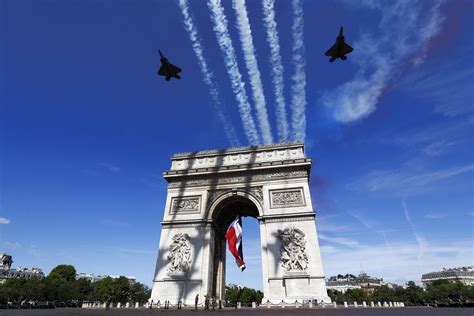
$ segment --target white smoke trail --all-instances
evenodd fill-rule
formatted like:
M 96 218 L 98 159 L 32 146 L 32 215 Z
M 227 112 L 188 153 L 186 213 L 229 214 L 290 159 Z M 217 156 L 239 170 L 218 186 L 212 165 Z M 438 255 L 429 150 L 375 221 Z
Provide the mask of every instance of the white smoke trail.
M 266 102 L 263 90 L 263 87 L 257 61 L 255 54 L 255 48 L 253 42 L 252 33 L 246 7 L 245 0 L 233 0 L 233 7 L 236 13 L 238 31 L 242 47 L 244 54 L 244 58 L 251 85 L 253 98 L 254 101 L 263 142 L 268 144 L 273 143 L 273 139 L 266 108 Z
M 292 54 L 292 61 L 295 72 L 292 77 L 292 82 L 291 89 L 292 95 L 291 100 L 292 118 L 293 140 L 305 142 L 306 118 L 305 113 L 306 101 L 305 88 L 306 84 L 305 65 L 305 51 L 303 37 L 304 39 L 304 24 L 303 5 L 301 0 L 292 0 L 292 6 L 294 18 L 292 28 L 293 45 Z
M 275 19 L 275 15 L 274 6 L 275 0 L 263 0 L 262 5 L 263 5 L 264 21 L 267 35 L 267 39 L 270 49 L 270 60 L 271 64 L 272 80 L 274 88 L 275 101 L 276 105 L 276 112 L 278 136 L 280 141 L 284 141 L 288 140 L 289 128 L 287 120 L 287 115 L 285 106 L 286 102 L 284 95 L 284 81 L 283 76 L 284 70 L 280 53 L 279 36 Z
M 260 138 L 253 118 L 251 114 L 251 109 L 244 86 L 244 84 L 241 79 L 241 74 L 239 70 L 235 53 L 227 27 L 228 23 L 220 0 L 208 0 L 207 4 L 211 12 L 211 18 L 214 25 L 213 29 L 214 29 L 219 46 L 224 57 L 226 68 L 231 81 L 232 88 L 239 106 L 239 110 L 246 136 L 251 144 L 260 144 Z
M 234 126 L 223 108 L 224 106 L 221 100 L 219 90 L 213 73 L 210 69 L 205 58 L 201 41 L 198 36 L 198 33 L 192 17 L 189 11 L 189 7 L 188 0 L 179 0 L 179 6 L 183 15 L 184 20 L 183 23 L 188 33 L 203 76 L 203 80 L 208 87 L 211 98 L 217 115 L 223 124 L 226 135 L 231 145 L 235 147 L 240 145 Z

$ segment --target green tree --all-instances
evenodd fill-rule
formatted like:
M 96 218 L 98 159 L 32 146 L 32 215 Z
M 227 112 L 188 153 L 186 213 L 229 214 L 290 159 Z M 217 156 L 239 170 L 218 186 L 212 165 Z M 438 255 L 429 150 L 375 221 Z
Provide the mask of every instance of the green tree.
M 368 299 L 368 294 L 361 289 L 348 289 L 345 293 L 345 295 L 346 301 L 351 302 L 358 302 L 367 301 Z
M 76 278 L 76 269 L 71 265 L 62 264 L 57 266 L 49 273 L 48 277 L 51 281 L 52 280 L 58 279 L 67 282 L 74 282 Z
M 151 290 L 146 286 L 138 282 L 137 282 L 130 286 L 130 301 L 133 302 L 138 302 L 143 303 L 147 301 L 150 298 L 151 294 Z
M 112 299 L 114 295 L 113 283 L 113 279 L 109 277 L 106 277 L 94 283 L 94 288 L 91 296 L 92 300 L 102 301 L 103 302 L 107 302 L 112 301 Z
M 89 299 L 90 296 L 93 290 L 93 286 L 91 282 L 91 281 L 88 280 L 83 278 L 78 278 L 75 282 L 76 291 L 77 295 L 76 299 L 81 301 Z
M 129 282 L 127 278 L 123 276 L 121 276 L 118 278 L 113 280 L 112 286 L 113 290 L 113 294 L 112 301 L 114 302 L 118 302 L 125 303 L 128 301 L 130 293 L 130 286 Z

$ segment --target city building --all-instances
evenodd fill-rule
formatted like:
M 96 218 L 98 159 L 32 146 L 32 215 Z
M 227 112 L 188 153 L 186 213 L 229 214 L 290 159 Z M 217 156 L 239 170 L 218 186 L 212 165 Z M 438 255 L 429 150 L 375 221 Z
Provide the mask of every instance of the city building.
M 337 276 L 333 276 L 326 280 L 326 285 L 327 289 L 335 290 L 336 291 L 345 292 L 349 289 L 361 289 L 367 292 L 373 292 L 374 288 L 384 285 L 383 279 L 380 279 L 372 277 L 363 272 L 362 272 L 357 276 L 350 274 L 343 275 L 339 274 Z
M 441 271 L 427 273 L 422 275 L 422 283 L 425 288 L 429 284 L 437 280 L 447 280 L 453 282 L 460 282 L 466 285 L 474 285 L 474 266 L 468 266 L 466 267 L 453 268 L 447 269 L 445 268 Z
M 128 279 L 130 285 L 136 283 L 136 278 L 134 277 L 129 276 L 113 275 L 98 275 L 83 273 L 79 273 L 77 274 L 76 275 L 76 279 L 86 279 L 92 282 L 95 282 L 100 280 L 106 277 L 109 277 L 113 279 L 117 279 L 121 277 L 124 277 Z
M 21 268 L 21 267 L 13 269 L 11 268 L 12 262 L 13 264 L 12 256 L 5 253 L 0 253 L 0 284 L 2 284 L 8 279 L 15 278 L 36 279 L 40 279 L 44 278 L 44 274 L 42 270 L 38 268 L 30 268 L 32 269 L 25 268 Z

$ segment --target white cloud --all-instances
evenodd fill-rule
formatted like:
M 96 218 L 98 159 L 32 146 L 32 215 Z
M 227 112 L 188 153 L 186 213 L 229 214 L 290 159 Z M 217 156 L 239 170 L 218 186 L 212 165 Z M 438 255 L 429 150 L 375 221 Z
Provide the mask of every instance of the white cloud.
M 412 54 L 416 53 L 418 57 L 410 62 L 414 64 L 422 62 L 426 54 L 425 47 L 428 41 L 439 32 L 443 19 L 440 13 L 441 1 L 431 2 L 401 0 L 390 2 L 380 2 L 368 1 L 358 2 L 354 5 L 368 6 L 373 9 L 380 10 L 381 16 L 381 21 L 379 26 L 380 32 L 378 36 L 372 33 L 363 33 L 358 40 L 353 43 L 355 48 L 352 59 L 360 67 L 352 80 L 343 84 L 334 90 L 325 92 L 320 101 L 328 108 L 335 120 L 345 123 L 363 119 L 375 111 L 378 102 L 384 90 L 397 73 L 400 64 L 407 62 Z M 347 2 L 353 5 L 355 1 Z
M 9 219 L 5 218 L 0 218 L 0 224 L 2 224 L 6 225 L 11 223 L 11 221 Z

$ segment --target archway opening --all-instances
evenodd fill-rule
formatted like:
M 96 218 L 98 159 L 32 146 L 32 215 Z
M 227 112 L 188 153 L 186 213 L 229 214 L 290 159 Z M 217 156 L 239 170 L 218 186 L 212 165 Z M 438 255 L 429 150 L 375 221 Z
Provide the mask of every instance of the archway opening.
M 260 231 L 257 219 L 259 215 L 259 211 L 255 203 L 245 196 L 233 195 L 235 196 L 228 197 L 217 205 L 212 215 L 212 219 L 214 228 L 214 246 L 211 251 L 213 252 L 213 279 L 211 291 L 211 295 L 222 301 L 225 299 L 226 271 L 229 270 L 231 274 L 231 282 L 237 285 L 242 285 L 249 286 L 248 281 L 251 280 L 255 283 L 261 282 L 261 260 Z M 234 258 L 228 249 L 225 237 L 226 231 L 239 214 L 241 215 L 243 224 L 243 237 L 242 241 L 244 257 L 247 268 L 244 272 L 240 272 L 235 263 Z M 261 289 L 261 283 L 260 285 L 256 287 Z

